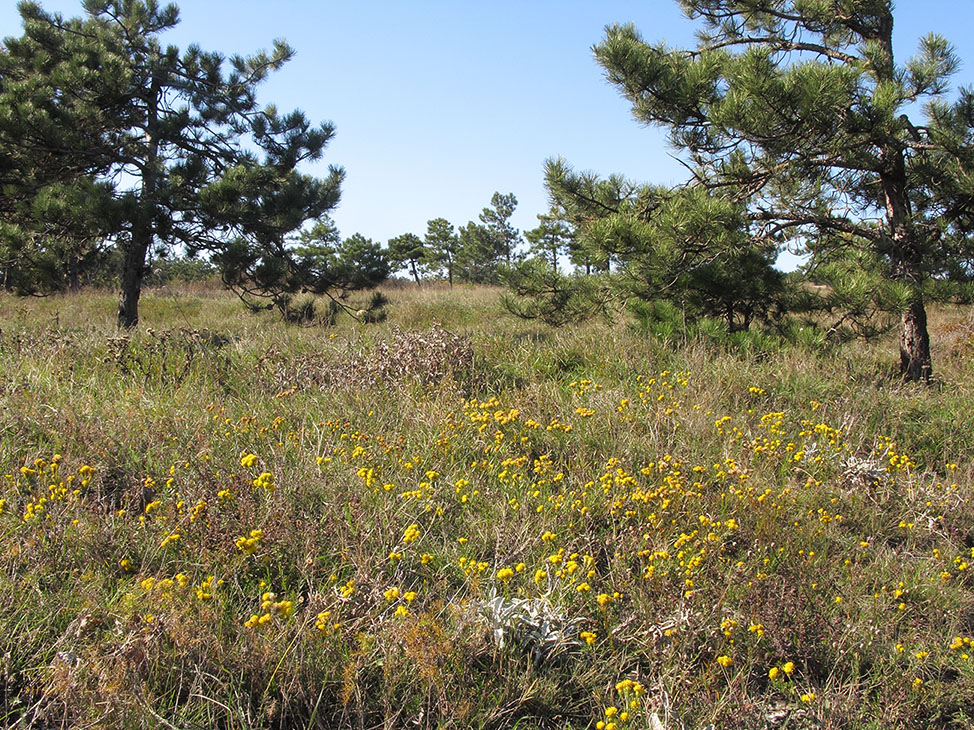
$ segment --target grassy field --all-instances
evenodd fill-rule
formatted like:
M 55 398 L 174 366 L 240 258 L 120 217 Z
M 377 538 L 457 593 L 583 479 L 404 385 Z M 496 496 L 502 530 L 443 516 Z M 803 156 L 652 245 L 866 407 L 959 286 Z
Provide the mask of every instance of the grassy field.
M 245 312 L 233 295 L 205 289 L 147 292 L 138 331 L 123 335 L 114 329 L 115 296 L 108 291 L 34 300 L 0 296 L 0 673 L 0 727 L 129 728 L 667 728 L 969 728 L 974 722 L 974 493 L 974 318 L 968 309 L 938 309 L 931 316 L 936 384 L 927 388 L 898 381 L 894 341 L 797 347 L 764 336 L 745 339 L 735 346 L 651 338 L 623 320 L 555 330 L 506 316 L 495 289 L 389 289 L 390 317 L 382 324 L 300 328 Z

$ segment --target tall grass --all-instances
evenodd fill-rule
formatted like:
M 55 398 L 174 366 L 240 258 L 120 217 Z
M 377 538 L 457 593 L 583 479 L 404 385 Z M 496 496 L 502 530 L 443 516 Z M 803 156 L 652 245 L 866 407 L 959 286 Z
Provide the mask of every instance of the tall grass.
M 905 385 L 893 374 L 891 342 L 835 346 L 656 338 L 623 321 L 556 330 L 505 316 L 496 290 L 460 286 L 389 289 L 390 317 L 369 326 L 344 317 L 333 327 L 288 327 L 270 314 L 250 315 L 232 295 L 201 289 L 149 292 L 138 331 L 116 332 L 110 292 L 26 300 L 0 296 L 0 537 L 0 651 L 3 675 L 0 727 L 536 727 L 665 728 L 839 727 L 962 728 L 972 723 L 974 631 L 972 467 L 974 322 L 966 309 L 942 309 L 931 316 L 938 380 L 933 387 Z

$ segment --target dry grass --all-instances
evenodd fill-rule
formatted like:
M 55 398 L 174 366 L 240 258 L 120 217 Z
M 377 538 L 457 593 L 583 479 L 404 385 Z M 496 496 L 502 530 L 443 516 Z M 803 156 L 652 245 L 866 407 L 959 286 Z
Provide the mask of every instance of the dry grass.
M 890 342 L 815 350 L 757 337 L 732 348 L 697 341 L 676 347 L 617 323 L 553 330 L 504 316 L 496 291 L 483 288 L 390 289 L 391 317 L 383 324 L 298 328 L 244 312 L 232 295 L 206 290 L 149 293 L 140 330 L 121 338 L 112 327 L 114 299 L 105 292 L 26 301 L 0 296 L 0 506 L 1 727 L 467 727 L 738 728 L 969 727 L 974 683 L 972 433 L 974 324 L 968 311 L 940 309 L 931 319 L 939 381 L 932 389 L 903 385 L 892 375 Z

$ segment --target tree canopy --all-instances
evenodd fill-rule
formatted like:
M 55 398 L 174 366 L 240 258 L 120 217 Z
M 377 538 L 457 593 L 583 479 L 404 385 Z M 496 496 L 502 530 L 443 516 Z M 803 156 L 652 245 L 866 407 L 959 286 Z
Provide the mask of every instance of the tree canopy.
M 391 239 L 387 243 L 387 255 L 394 269 L 408 268 L 418 286 L 420 282 L 420 268 L 427 258 L 424 243 L 416 234 L 406 233 Z
M 690 175 L 686 183 L 672 187 L 635 183 L 621 176 L 574 171 L 563 159 L 547 161 L 546 184 L 556 209 L 575 231 L 569 250 L 572 262 L 586 271 L 610 271 L 604 280 L 628 298 L 674 301 L 684 313 L 725 318 L 728 330 L 746 329 L 754 318 L 777 322 L 784 313 L 813 307 L 838 314 L 830 332 L 877 333 L 891 314 L 900 320 L 900 372 L 909 380 L 928 380 L 932 372 L 925 303 L 959 295 L 972 279 L 971 211 L 972 91 L 962 88 L 952 104 L 945 99 L 957 61 L 947 41 L 932 35 L 922 39 L 918 53 L 903 65 L 894 64 L 892 41 L 892 2 L 812 0 L 684 0 L 685 15 L 702 23 L 697 48 L 685 50 L 645 42 L 632 25 L 612 25 L 594 51 L 608 78 L 629 99 L 638 121 L 664 127 Z M 604 296 L 583 305 L 588 288 L 572 278 L 523 266 L 512 279 L 514 289 L 536 299 L 533 305 L 512 308 L 559 322 L 558 302 L 571 301 L 580 316 L 604 308 Z M 805 255 L 804 276 L 824 285 L 814 294 L 774 268 L 776 257 L 784 250 Z
M 37 169 L 38 185 L 24 189 L 24 197 L 36 201 L 46 179 L 98 187 L 109 213 L 98 218 L 97 234 L 112 239 L 123 252 L 118 325 L 130 327 L 138 322 L 138 303 L 148 258 L 154 248 L 183 247 L 189 252 L 236 252 L 252 259 L 290 256 L 286 238 L 308 221 L 319 219 L 337 204 L 343 171 L 333 166 L 323 180 L 298 172 L 302 162 L 318 159 L 335 131 L 329 122 L 314 127 L 299 110 L 287 113 L 257 103 L 257 86 L 293 56 L 293 49 L 276 40 L 271 51 L 228 58 L 192 45 L 183 51 L 161 43 L 160 34 L 178 24 L 178 7 L 149 0 L 84 0 L 85 18 L 66 20 L 28 1 L 19 6 L 25 29 L 23 38 L 5 40 L 3 93 L 0 116 L 11 129 L 40 122 L 51 132 L 39 138 L 0 132 L 0 142 L 20 169 Z M 47 69 L 49 49 L 56 51 L 57 65 Z M 18 105 L 16 95 L 30 93 L 29 101 Z M 52 146 L 64 151 L 58 160 L 49 150 Z
M 110 170 L 108 155 L 114 142 L 104 131 L 117 127 L 121 110 L 118 78 L 111 72 L 113 56 L 110 48 L 85 30 L 82 20 L 58 21 L 58 27 L 34 5 L 23 5 L 24 36 L 4 39 L 0 54 L 0 262 L 0 282 L 5 288 L 33 295 L 64 287 L 65 280 L 77 280 L 80 268 L 98 255 L 102 228 L 113 223 L 110 183 L 95 180 Z M 101 77 L 100 84 L 85 84 L 94 77 Z M 66 93 L 66 89 L 85 90 L 81 93 Z
M 690 182 L 680 189 L 648 197 L 642 216 L 629 216 L 638 228 L 621 229 L 617 209 L 600 216 L 621 241 L 657 217 L 681 235 L 666 237 L 679 248 L 668 253 L 695 265 L 702 260 L 726 260 L 741 245 L 773 253 L 786 248 L 811 255 L 810 267 L 863 255 L 873 263 L 875 294 L 901 313 L 900 360 L 902 375 L 911 380 L 928 379 L 932 371 L 925 308 L 936 280 L 970 270 L 970 228 L 974 183 L 968 173 L 974 152 L 974 91 L 962 89 L 953 104 L 944 99 L 958 62 L 949 44 L 938 35 L 925 36 L 915 56 L 902 65 L 895 61 L 892 36 L 894 18 L 892 0 L 681 0 L 685 15 L 702 23 L 697 48 L 683 50 L 646 42 L 632 25 L 612 25 L 594 52 L 608 79 L 630 100 L 637 121 L 663 126 L 691 172 Z M 740 239 L 727 248 L 714 239 L 714 225 L 697 225 L 715 205 L 736 221 L 724 229 Z M 548 172 L 554 188 L 583 193 L 585 182 L 565 168 Z
M 431 271 L 445 271 L 449 283 L 452 288 L 457 256 L 459 249 L 459 239 L 452 224 L 444 218 L 436 218 L 427 221 L 427 230 L 424 240 L 427 263 Z
M 500 282 L 501 267 L 513 264 L 518 258 L 518 249 L 521 239 L 519 231 L 513 227 L 510 220 L 517 206 L 517 199 L 513 193 L 503 194 L 496 192 L 492 195 L 490 206 L 483 209 L 478 218 L 479 222 L 471 221 L 458 229 L 458 247 L 454 263 L 454 272 L 459 274 L 461 279 L 469 282 L 495 284 Z
M 225 284 L 237 293 L 245 304 L 253 310 L 276 307 L 287 321 L 304 322 L 314 320 L 319 314 L 310 298 L 299 299 L 299 295 L 327 295 L 331 300 L 326 319 L 330 319 L 344 306 L 340 303 L 351 291 L 374 288 L 389 276 L 390 264 L 382 249 L 376 243 L 357 233 L 343 240 L 332 220 L 322 217 L 311 226 L 289 235 L 280 248 L 269 248 L 253 245 L 240 236 L 213 255 Z

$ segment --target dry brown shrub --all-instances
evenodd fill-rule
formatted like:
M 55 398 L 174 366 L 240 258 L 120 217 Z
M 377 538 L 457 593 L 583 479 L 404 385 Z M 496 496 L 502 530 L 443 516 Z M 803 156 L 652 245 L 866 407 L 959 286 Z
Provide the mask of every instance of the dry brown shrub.
M 372 352 L 363 352 L 355 363 L 356 379 L 389 386 L 402 386 L 411 382 L 417 382 L 424 386 L 434 385 L 449 377 L 457 380 L 471 372 L 473 364 L 473 350 L 468 339 L 445 330 L 437 321 L 427 331 L 393 329 L 392 341 L 380 341 Z
M 449 332 L 435 321 L 428 330 L 409 330 L 393 329 L 391 338 L 360 346 L 341 356 L 326 352 L 314 352 L 297 355 L 270 349 L 258 361 L 258 371 L 263 375 L 269 389 L 282 396 L 298 390 L 322 390 L 334 388 L 389 387 L 403 389 L 416 385 L 430 387 L 449 379 L 458 382 L 467 381 L 473 372 L 473 350 L 469 338 Z

